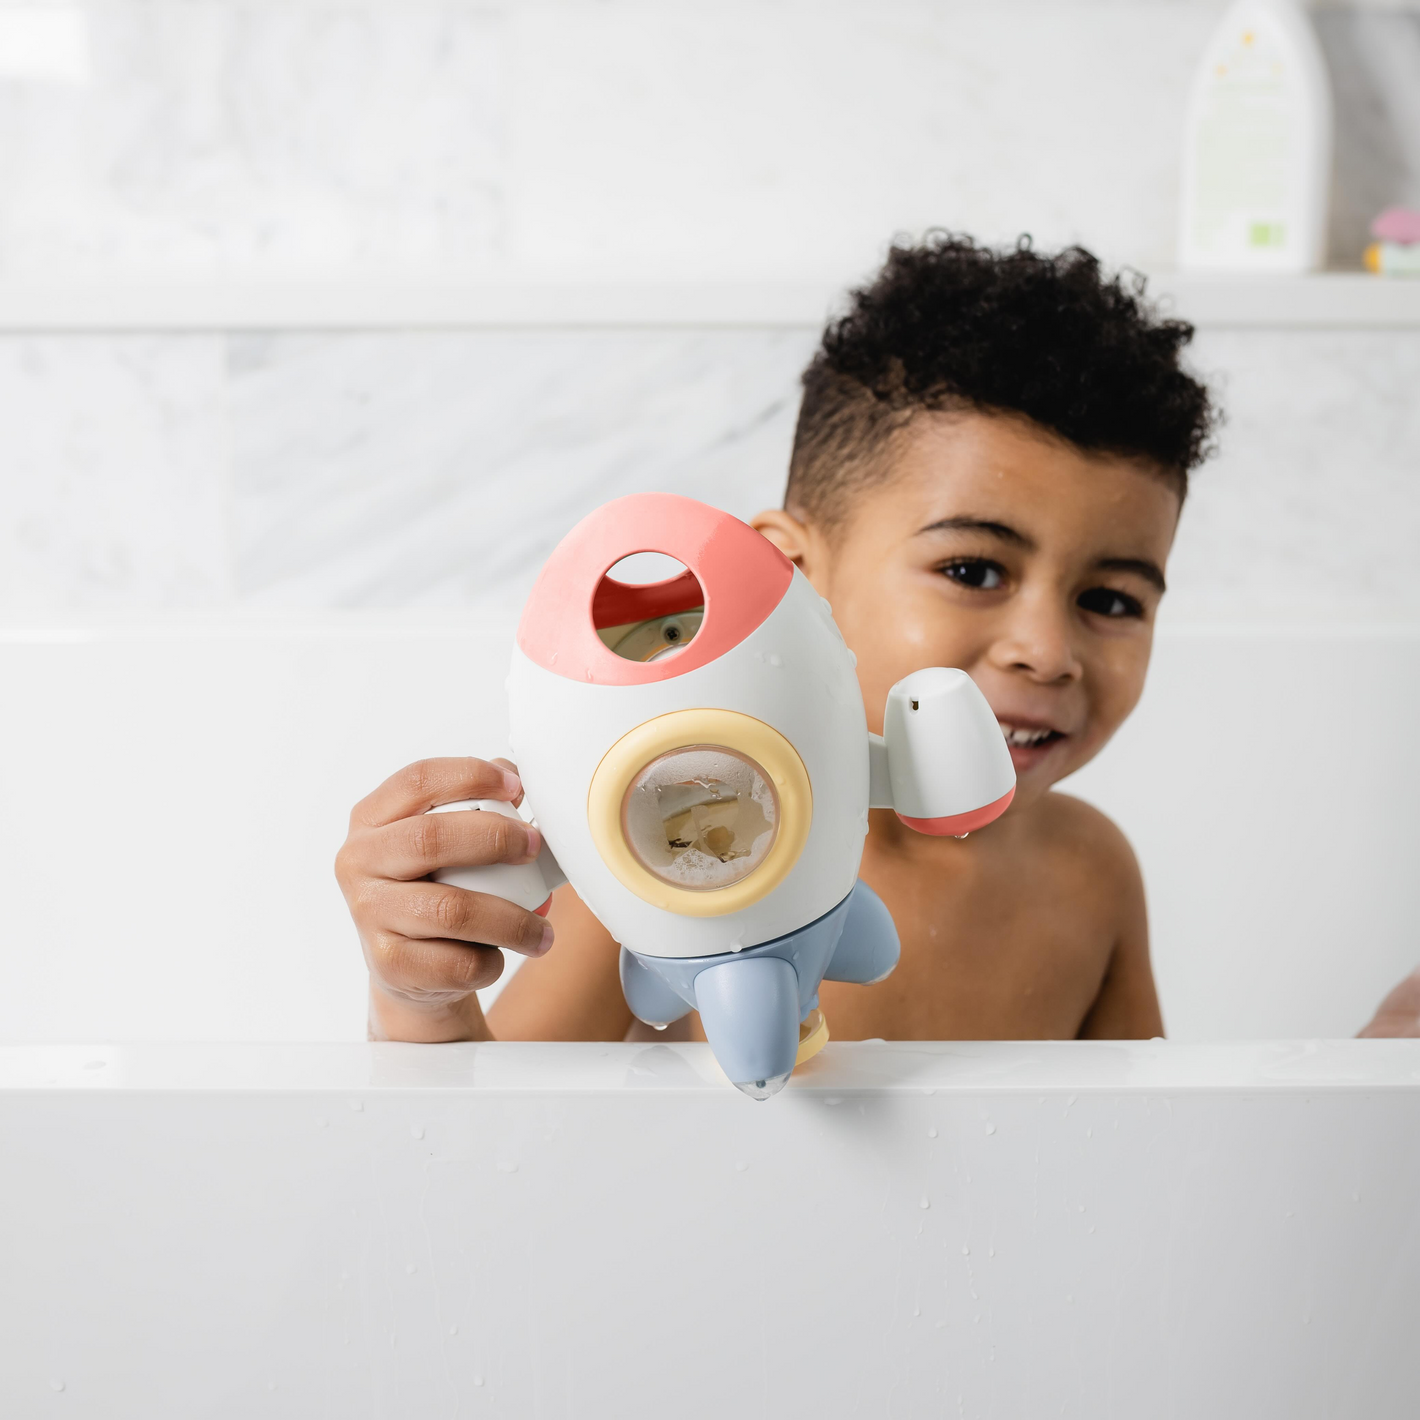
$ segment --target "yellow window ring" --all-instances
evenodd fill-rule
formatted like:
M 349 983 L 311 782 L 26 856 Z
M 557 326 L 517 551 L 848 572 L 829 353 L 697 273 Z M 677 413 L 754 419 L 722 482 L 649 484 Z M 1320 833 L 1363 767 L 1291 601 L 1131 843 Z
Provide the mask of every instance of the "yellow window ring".
M 812 819 L 812 788 L 801 758 L 786 738 L 762 720 L 733 711 L 703 708 L 671 712 L 646 722 L 625 734 L 604 756 L 592 778 L 587 803 L 589 830 L 600 856 L 621 884 L 645 902 L 679 915 L 699 917 L 720 916 L 743 910 L 772 892 L 792 869 L 805 847 Z M 686 888 L 668 882 L 645 866 L 627 843 L 622 828 L 622 811 L 628 788 L 647 766 L 665 754 L 701 747 L 720 748 L 754 761 L 771 780 L 777 801 L 776 837 L 762 861 L 747 875 L 725 886 L 709 889 Z

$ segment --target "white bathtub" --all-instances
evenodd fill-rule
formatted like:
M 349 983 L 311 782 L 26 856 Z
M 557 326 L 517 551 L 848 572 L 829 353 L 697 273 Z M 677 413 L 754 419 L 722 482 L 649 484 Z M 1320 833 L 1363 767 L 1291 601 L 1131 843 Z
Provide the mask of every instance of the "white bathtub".
M 1420 1305 L 1420 1041 L 1323 1043 L 833 1045 L 768 1105 L 729 1089 L 700 1046 L 12 1046 L 0 1050 L 0 1410 L 13 1417 L 369 1416 L 646 1417 L 1245 1417 L 1249 1420 L 1415 1416 Z
M 330 867 L 352 803 L 400 765 L 424 755 L 501 752 L 507 739 L 502 684 L 510 643 L 506 629 L 411 614 L 238 621 L 200 616 L 148 623 L 0 630 L 0 867 L 8 891 L 0 950 L 0 1040 L 357 1040 L 364 1035 L 365 970 Z M 1411 807 L 1420 797 L 1420 741 L 1412 725 L 1420 688 L 1420 634 L 1410 627 L 1268 627 L 1161 632 L 1144 704 L 1097 761 L 1066 785 L 1110 811 L 1136 844 L 1149 892 L 1155 966 L 1169 1034 L 1194 1039 L 1353 1035 L 1386 991 L 1420 961 L 1420 833 Z

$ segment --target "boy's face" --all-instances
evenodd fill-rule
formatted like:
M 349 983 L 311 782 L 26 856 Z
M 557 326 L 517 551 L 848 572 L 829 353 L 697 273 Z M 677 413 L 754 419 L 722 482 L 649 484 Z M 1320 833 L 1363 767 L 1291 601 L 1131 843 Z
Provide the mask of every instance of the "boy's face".
M 1143 688 L 1163 579 L 1180 507 L 1179 494 L 1163 478 L 1119 457 L 1082 453 L 1023 419 L 974 414 L 918 416 L 898 442 L 889 479 L 858 496 L 832 538 L 782 512 L 763 513 L 754 524 L 795 560 L 832 608 L 847 643 L 855 652 L 870 728 L 879 733 L 887 691 L 897 680 L 926 665 L 965 669 L 986 696 L 1007 735 L 1018 778 L 1017 803 L 1029 802 L 1094 756 L 1136 705 Z

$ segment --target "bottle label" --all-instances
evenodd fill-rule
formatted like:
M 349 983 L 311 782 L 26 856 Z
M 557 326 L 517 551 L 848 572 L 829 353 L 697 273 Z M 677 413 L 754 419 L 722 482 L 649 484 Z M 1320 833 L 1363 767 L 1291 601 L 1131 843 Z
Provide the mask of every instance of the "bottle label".
M 1212 72 L 1205 86 L 1193 152 L 1195 202 L 1193 240 L 1202 251 L 1282 248 L 1287 240 L 1288 186 L 1294 164 L 1292 108 L 1294 101 L 1282 47 L 1264 30 L 1248 26 L 1231 35 L 1215 54 Z

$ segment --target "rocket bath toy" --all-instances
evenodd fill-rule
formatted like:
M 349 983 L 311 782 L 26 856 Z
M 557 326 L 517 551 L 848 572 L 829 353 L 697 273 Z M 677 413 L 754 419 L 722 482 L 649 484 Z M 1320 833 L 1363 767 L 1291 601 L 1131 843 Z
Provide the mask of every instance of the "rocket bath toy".
M 933 667 L 913 672 L 888 692 L 882 737 L 869 734 L 854 662 L 823 599 L 775 546 L 744 523 L 702 503 L 665 493 L 621 498 L 594 511 L 568 534 L 543 567 L 522 616 L 508 682 L 512 753 L 546 847 L 533 864 L 445 870 L 439 879 L 545 911 L 552 889 L 566 879 L 620 945 L 624 997 L 637 1018 L 661 1027 L 697 1008 L 714 1055 L 731 1081 L 755 1099 L 769 1098 L 828 1037 L 816 1000 L 821 979 L 869 984 L 888 975 L 899 957 L 896 929 L 880 899 L 857 878 L 870 807 L 891 808 L 914 831 L 961 836 L 994 820 L 1010 804 L 1016 781 L 1005 739 L 984 697 L 963 671 Z M 646 550 L 667 554 L 687 570 L 665 581 L 635 586 L 607 575 L 623 558 Z M 507 803 L 441 805 L 515 813 Z

